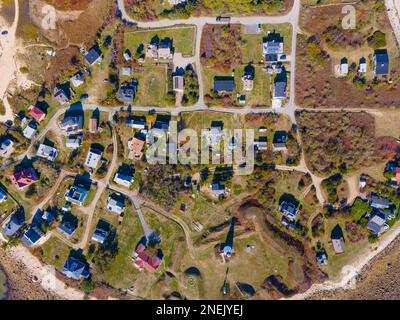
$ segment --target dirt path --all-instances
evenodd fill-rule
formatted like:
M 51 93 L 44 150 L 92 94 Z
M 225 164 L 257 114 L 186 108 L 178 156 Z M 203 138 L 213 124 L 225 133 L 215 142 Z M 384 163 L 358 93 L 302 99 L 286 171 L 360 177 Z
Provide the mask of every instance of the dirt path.
M 358 175 L 354 175 L 352 176 L 345 176 L 344 179 L 347 183 L 348 187 L 347 204 L 352 204 L 354 201 L 360 194 L 359 190 Z
M 94 198 L 89 207 L 81 209 L 82 213 L 87 213 L 88 217 L 84 234 L 81 240 L 76 246 L 83 249 L 87 244 L 89 240 L 90 232 L 92 224 L 96 206 L 101 196 L 105 190 L 114 171 L 117 162 L 118 150 L 118 145 L 116 133 L 115 129 L 111 125 L 110 127 L 113 143 L 113 155 L 111 163 L 106 176 L 101 180 L 97 181 L 97 189 Z
M 68 176 L 72 177 L 76 176 L 76 173 L 71 172 L 63 170 L 62 170 L 57 180 L 45 198 L 38 204 L 32 208 L 31 213 L 31 217 L 33 218 L 38 209 L 43 209 L 46 204 L 53 198 L 54 194 L 58 191 L 59 187 L 66 177 L 67 178 Z
M 161 215 L 170 220 L 171 220 L 177 224 L 181 227 L 183 231 L 185 236 L 189 254 L 193 260 L 194 259 L 195 259 L 194 251 L 195 251 L 190 235 L 190 230 L 186 223 L 180 218 L 174 215 L 170 214 L 166 211 L 160 207 L 153 203 L 149 201 L 144 201 L 143 200 L 142 205 L 148 208 Z

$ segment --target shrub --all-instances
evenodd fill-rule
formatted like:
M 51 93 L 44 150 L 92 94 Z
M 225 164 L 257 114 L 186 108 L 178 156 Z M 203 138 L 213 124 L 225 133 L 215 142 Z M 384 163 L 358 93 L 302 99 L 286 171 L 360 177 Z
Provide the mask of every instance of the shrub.
M 380 31 L 376 31 L 367 39 L 370 46 L 376 49 L 386 47 L 387 44 L 386 39 L 386 34 Z

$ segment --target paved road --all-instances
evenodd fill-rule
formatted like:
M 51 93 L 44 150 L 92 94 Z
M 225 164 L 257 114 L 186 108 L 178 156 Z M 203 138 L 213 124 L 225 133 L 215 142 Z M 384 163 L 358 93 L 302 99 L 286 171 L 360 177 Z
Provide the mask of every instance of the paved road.
M 141 28 L 157 28 L 175 26 L 173 25 L 181 24 L 201 26 L 207 24 L 214 24 L 219 22 L 216 22 L 216 17 L 211 16 L 207 17 L 206 16 L 198 17 L 190 17 L 187 19 L 178 19 L 174 20 L 168 19 L 164 19 L 155 21 L 143 22 L 133 20 L 128 14 L 124 5 L 124 0 L 117 0 L 119 10 L 120 10 L 122 15 L 122 19 L 134 24 Z M 280 16 L 259 16 L 237 17 L 231 17 L 230 24 L 276 24 L 291 23 L 295 20 L 294 17 L 296 15 L 295 10 L 292 9 L 288 14 Z M 299 2 L 299 0 L 295 0 L 295 2 Z
M 196 25 L 195 54 L 194 59 L 199 82 L 199 100 L 193 107 L 197 110 L 187 110 L 188 111 L 206 110 L 207 108 L 204 102 L 204 87 L 200 61 L 201 47 L 201 40 L 203 29 L 206 24 L 217 24 L 215 17 L 191 17 L 187 19 L 180 19 L 172 20 L 168 19 L 146 22 L 136 22 L 128 14 L 124 5 L 124 0 L 117 0 L 119 10 L 121 11 L 122 18 L 127 21 L 135 24 L 141 28 L 154 28 L 171 27 L 177 25 Z M 300 8 L 300 0 L 295 0 L 292 10 L 288 14 L 281 16 L 262 16 L 240 17 L 231 17 L 231 24 L 245 24 L 279 24 L 290 23 L 293 29 L 291 61 L 290 74 L 291 74 L 290 83 L 290 96 L 288 105 L 284 108 L 280 108 L 278 112 L 287 114 L 294 124 L 296 123 L 295 114 L 295 102 L 294 98 L 295 80 L 296 56 L 297 36 Z M 232 113 L 249 113 L 249 109 L 242 109 L 238 110 L 234 109 Z M 174 107 L 173 113 L 177 114 L 185 110 L 180 110 Z M 276 112 L 268 108 L 257 112 Z M 218 110 L 220 113 L 224 110 Z

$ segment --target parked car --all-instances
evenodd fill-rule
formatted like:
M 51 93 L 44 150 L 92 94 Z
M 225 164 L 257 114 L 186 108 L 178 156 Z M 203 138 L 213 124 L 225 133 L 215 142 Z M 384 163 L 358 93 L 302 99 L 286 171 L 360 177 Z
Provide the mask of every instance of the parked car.
M 217 18 L 216 16 L 216 21 L 219 22 L 225 22 L 229 23 L 231 19 L 231 17 L 223 16 L 218 16 Z

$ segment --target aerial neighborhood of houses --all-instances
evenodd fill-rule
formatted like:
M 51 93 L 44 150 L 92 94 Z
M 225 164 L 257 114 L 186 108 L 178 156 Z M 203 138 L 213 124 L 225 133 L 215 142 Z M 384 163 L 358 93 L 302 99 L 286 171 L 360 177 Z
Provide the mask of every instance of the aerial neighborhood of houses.
M 332 5 L 304 5 L 295 0 L 293 6 L 279 21 L 266 14 L 267 1 L 245 1 L 251 10 L 245 12 L 246 17 L 218 15 L 219 11 L 235 7 L 234 1 L 226 1 L 225 7 L 209 9 L 206 2 L 199 9 L 197 1 L 169 0 L 160 2 L 161 14 L 147 0 L 148 21 L 162 16 L 162 21 L 133 22 L 127 18 L 134 10 L 120 10 L 120 0 L 113 4 L 117 11 L 95 32 L 96 37 L 73 46 L 72 54 L 64 62 L 57 50 L 50 51 L 45 83 L 13 93 L 7 91 L 5 108 L 12 104 L 12 119 L 0 124 L 0 241 L 5 247 L 21 246 L 23 253 L 32 254 L 44 265 L 54 265 L 59 280 L 90 295 L 95 291 L 100 296 L 109 292 L 121 298 L 129 297 L 173 299 L 287 297 L 325 277 L 332 277 L 363 248 L 375 248 L 380 240 L 398 229 L 392 227 L 400 218 L 400 141 L 397 135 L 396 92 L 400 84 L 398 57 L 394 35 L 375 30 L 381 23 L 368 27 L 368 44 L 362 45 L 335 25 L 314 36 L 303 19 L 321 19 Z M 246 165 L 253 165 L 250 174 L 241 174 Z M 207 12 L 210 16 L 189 18 L 193 14 Z M 355 111 L 350 108 L 350 95 L 356 102 Z M 165 161 L 153 162 L 154 154 Z M 256 17 L 246 16 L 250 12 L 258 12 Z M 300 10 L 307 11 L 300 20 Z M 370 7 L 363 1 L 357 5 Z

